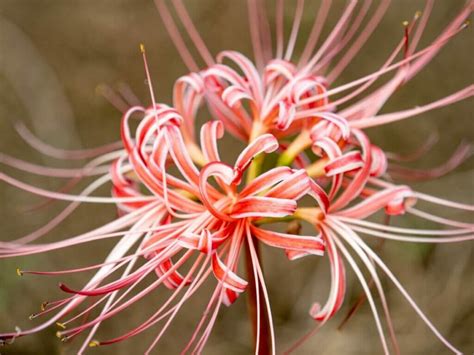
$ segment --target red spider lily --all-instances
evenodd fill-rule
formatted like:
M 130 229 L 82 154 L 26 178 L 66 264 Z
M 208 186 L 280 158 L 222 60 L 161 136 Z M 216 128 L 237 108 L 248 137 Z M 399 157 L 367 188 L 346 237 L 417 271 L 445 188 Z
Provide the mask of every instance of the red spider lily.
M 216 282 L 207 306 L 184 351 L 200 353 L 210 335 L 221 305 L 230 306 L 240 294 L 250 289 L 256 309 L 256 352 L 276 352 L 269 298 L 258 253 L 258 242 L 284 250 L 290 261 L 308 255 L 328 255 L 331 271 L 331 289 L 324 307 L 315 302 L 309 313 L 319 323 L 312 333 L 328 321 L 342 307 L 346 287 L 345 266 L 347 261 L 360 281 L 369 302 L 385 353 L 390 353 L 383 324 L 367 281 L 352 255 L 358 255 L 374 282 L 381 301 L 394 353 L 399 351 L 377 268 L 387 275 L 433 332 L 450 350 L 457 352 L 428 319 L 373 249 L 364 242 L 361 235 L 417 243 L 445 243 L 473 240 L 474 224 L 454 221 L 414 208 L 416 200 L 473 212 L 474 207 L 418 193 L 406 186 L 393 183 L 391 177 L 433 178 L 452 171 L 470 155 L 471 147 L 463 143 L 446 164 L 430 171 L 412 171 L 391 162 L 414 159 L 430 148 L 428 143 L 410 157 L 389 154 L 371 143 L 363 129 L 405 119 L 468 98 L 474 94 L 473 85 L 427 105 L 388 114 L 378 114 L 391 95 L 419 72 L 449 40 L 463 29 L 474 3 L 470 0 L 460 13 L 430 45 L 417 51 L 417 46 L 431 12 L 432 2 L 428 1 L 423 13 L 406 24 L 404 36 L 382 66 L 371 74 L 335 88 L 332 84 L 368 39 L 388 8 L 389 1 L 381 1 L 364 28 L 360 28 L 372 2 L 350 1 L 328 38 L 315 50 L 331 1 L 323 2 L 299 61 L 291 61 L 304 7 L 304 0 L 297 1 L 295 17 L 286 49 L 283 30 L 283 0 L 278 0 L 276 8 L 276 51 L 271 48 L 271 35 L 262 2 L 249 0 L 249 17 L 256 64 L 240 53 L 228 50 L 220 53 L 214 60 L 197 31 L 181 0 L 172 1 L 179 18 L 206 65 L 200 68 L 186 46 L 164 0 L 156 0 L 156 5 L 175 44 L 191 73 L 178 79 L 175 84 L 173 106 L 156 103 L 143 47 L 142 51 L 152 104 L 144 108 L 124 85 L 118 94 L 106 87 L 100 88 L 104 95 L 124 113 L 121 122 L 121 149 L 115 144 L 85 151 L 62 152 L 41 142 L 22 126 L 17 129 L 29 144 L 48 155 L 70 159 L 95 158 L 82 169 L 57 169 L 41 167 L 2 154 L 0 162 L 31 173 L 72 179 L 61 192 L 45 191 L 0 172 L 0 180 L 24 190 L 51 199 L 71 201 L 70 205 L 43 227 L 20 239 L 0 243 L 0 258 L 36 254 L 108 238 L 121 237 L 103 263 L 81 268 L 51 272 L 18 270 L 20 274 L 58 275 L 97 270 L 88 283 L 77 290 L 60 283 L 60 288 L 71 296 L 45 305 L 33 318 L 55 312 L 47 321 L 29 330 L 2 334 L 0 338 L 6 341 L 41 330 L 56 322 L 64 329 L 57 333 L 64 341 L 88 331 L 80 353 L 88 346 L 111 344 L 132 337 L 162 322 L 160 330 L 146 353 L 154 349 L 184 304 L 213 273 Z M 63 221 L 81 203 L 114 203 L 120 212 L 117 219 L 97 229 L 59 242 L 46 244 L 32 243 Z M 116 315 L 161 286 L 171 289 L 171 296 L 144 321 L 121 336 L 103 341 L 93 340 L 100 323 Z M 408 213 L 448 228 L 434 230 L 393 227 L 366 220 L 379 210 L 390 216 Z M 217 143 L 226 131 L 247 143 L 233 165 L 221 161 Z M 262 225 L 289 220 L 305 221 L 315 226 L 315 236 L 307 236 L 271 231 Z M 214 119 L 201 126 L 199 142 L 194 131 L 198 110 L 205 104 Z M 80 178 L 100 175 L 77 196 L 67 193 Z M 239 260 L 244 246 L 248 251 L 247 280 L 238 275 Z M 112 185 L 111 197 L 91 196 L 95 190 L 107 183 Z M 268 154 L 277 154 L 277 165 L 263 171 L 262 162 Z M 393 72 L 393 77 L 370 93 L 365 93 L 381 76 Z M 266 322 L 270 327 L 271 345 L 266 344 L 263 333 Z M 316 201 L 305 207 L 302 198 L 308 194 Z M 129 127 L 132 119 L 139 121 L 135 131 Z M 81 324 L 82 315 L 95 315 Z M 149 284 L 145 279 L 154 273 L 155 279 Z M 308 153 L 310 147 L 318 159 L 312 159 Z M 305 340 L 305 336 L 293 346 L 292 351 Z M 87 299 L 93 300 L 90 306 L 83 305 Z
M 288 167 L 276 167 L 259 176 L 240 191 L 236 190 L 253 157 L 263 152 L 270 153 L 278 148 L 278 141 L 270 133 L 260 136 L 241 152 L 233 168 L 221 162 L 217 148 L 217 140 L 224 133 L 221 121 L 206 122 L 201 131 L 201 149 L 207 163 L 199 172 L 186 149 L 178 126 L 182 119 L 173 108 L 157 104 L 153 110 L 133 106 L 124 116 L 122 122 L 122 135 L 126 153 L 113 162 L 107 178 L 113 183 L 112 199 L 125 214 L 111 224 L 67 241 L 46 245 L 23 245 L 19 243 L 3 243 L 2 257 L 43 252 L 107 237 L 125 234 L 104 264 L 80 269 L 56 272 L 20 271 L 24 273 L 53 275 L 99 268 L 98 272 L 85 287 L 76 291 L 61 283 L 61 290 L 74 295 L 54 305 L 63 308 L 60 312 L 38 328 L 19 333 L 3 335 L 7 338 L 27 334 L 57 321 L 74 309 L 87 297 L 100 296 L 100 300 L 85 310 L 89 311 L 102 302 L 107 303 L 100 315 L 89 322 L 61 332 L 62 339 L 69 339 L 85 330 L 96 326 L 162 284 L 174 291 L 173 295 L 160 310 L 138 327 L 118 338 L 93 344 L 109 344 L 140 333 L 164 318 L 170 317 L 157 339 L 156 343 L 186 299 L 195 292 L 212 271 L 219 282 L 208 306 L 218 309 L 221 303 L 231 305 L 247 286 L 247 282 L 235 274 L 242 245 L 252 238 L 290 253 L 322 255 L 325 245 L 320 237 L 298 236 L 265 230 L 252 223 L 263 218 L 279 218 L 293 215 L 297 207 L 296 201 L 306 194 L 314 196 L 323 210 L 327 209 L 327 198 L 323 190 L 309 178 L 304 169 L 293 170 Z M 158 278 L 156 282 L 127 301 L 119 302 L 150 272 L 155 272 Z M 76 199 L 70 195 L 48 192 L 34 188 L 2 175 L 3 180 L 17 186 L 53 198 Z M 136 112 L 144 113 L 133 139 L 128 126 L 129 118 Z M 120 268 L 126 268 L 124 275 L 118 280 L 100 285 L 101 281 Z M 196 345 L 196 349 L 201 349 L 215 320 L 214 315 Z M 184 277 L 178 272 L 178 268 L 191 258 L 195 258 L 194 264 Z M 171 163 L 179 169 L 182 179 L 167 173 L 167 166 Z M 136 252 L 128 257 L 123 256 L 138 239 L 142 240 Z M 107 198 L 80 197 L 76 198 L 88 202 L 107 202 Z M 131 266 L 143 256 L 147 262 L 132 272 Z M 139 192 L 138 183 L 147 187 L 152 195 L 144 196 Z M 220 191 L 207 182 L 213 176 L 220 186 Z M 169 304 L 181 292 L 185 293 L 176 305 Z M 136 181 L 126 177 L 128 171 L 134 171 Z M 265 287 L 260 271 L 256 282 Z M 255 271 L 260 269 L 258 259 L 254 259 Z M 124 294 L 115 300 L 118 290 L 125 290 Z M 131 225 L 130 230 L 122 233 L 117 231 Z M 59 323 L 65 326 L 78 317 Z M 41 313 L 46 313 L 53 309 L 46 309 Z

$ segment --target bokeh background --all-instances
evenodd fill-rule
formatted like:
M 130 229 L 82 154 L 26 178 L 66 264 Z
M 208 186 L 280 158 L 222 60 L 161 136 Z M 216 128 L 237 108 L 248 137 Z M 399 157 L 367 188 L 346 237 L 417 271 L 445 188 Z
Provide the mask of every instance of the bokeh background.
M 93 147 L 118 140 L 120 114 L 95 91 L 98 84 L 105 83 L 113 86 L 125 81 L 144 102 L 149 101 L 138 43 L 145 43 L 156 93 L 160 101 L 170 103 L 173 82 L 186 70 L 166 33 L 152 0 L 55 1 L 51 0 L 0 0 L 0 151 L 32 162 L 60 166 L 75 166 L 73 162 L 60 162 L 40 155 L 25 144 L 15 132 L 11 122 L 20 120 L 45 141 L 62 148 Z M 381 252 L 383 258 L 428 316 L 451 341 L 467 354 L 474 351 L 474 307 L 472 242 L 457 245 L 425 246 L 386 242 Z M 313 301 L 325 301 L 328 290 L 328 267 L 326 258 L 309 258 L 289 263 L 281 252 L 264 248 L 263 257 L 276 327 L 278 348 L 281 352 L 315 324 L 306 313 Z M 16 326 L 27 328 L 31 326 L 28 315 L 38 310 L 41 302 L 62 297 L 57 285 L 59 278 L 16 277 L 15 268 L 52 270 L 95 263 L 101 261 L 111 247 L 111 240 L 96 244 L 32 257 L 0 261 L 0 331 L 9 331 Z M 390 151 L 408 152 L 416 148 L 433 132 L 441 133 L 439 143 L 416 167 L 432 167 L 446 160 L 462 140 L 474 141 L 472 102 L 469 100 L 407 121 L 368 131 L 374 141 Z M 472 64 L 474 37 L 468 28 L 449 43 L 427 68 L 392 98 L 383 109 L 388 112 L 432 101 L 472 83 L 474 73 Z M 345 308 L 297 352 L 303 354 L 371 354 L 382 353 L 370 309 L 366 303 L 341 332 L 336 328 L 362 290 L 350 271 Z M 187 0 L 188 10 L 214 55 L 223 49 L 234 49 L 251 54 L 245 1 Z M 402 22 L 424 7 L 424 1 L 398 0 L 393 2 L 384 19 L 368 43 L 339 79 L 339 83 L 367 74 L 379 66 L 403 35 Z M 40 199 L 0 183 L 0 239 L 5 240 L 17 238 L 43 225 L 65 206 L 62 202 L 34 212 L 24 212 Z M 444 354 L 448 352 L 430 332 L 391 283 L 384 281 L 396 330 L 403 354 Z M 250 328 L 246 316 L 245 297 L 240 297 L 236 304 L 220 313 L 216 326 L 205 350 L 206 354 L 246 354 L 252 352 Z M 467 203 L 473 203 L 473 163 L 471 159 L 449 175 L 432 181 L 414 185 L 416 189 Z M 208 297 L 205 291 L 189 303 L 170 329 L 155 353 L 176 354 L 187 341 Z M 63 344 L 54 336 L 56 329 L 48 329 L 38 334 L 19 339 L 11 346 L 0 348 L 0 354 L 71 354 L 78 350 L 79 341 Z M 86 231 L 115 217 L 114 207 L 87 205 L 82 207 L 63 224 L 43 240 L 53 241 Z M 98 338 L 108 338 L 136 324 L 158 305 L 164 293 L 156 292 L 123 315 L 104 323 Z M 425 45 L 435 37 L 464 4 L 462 0 L 437 0 L 421 45 Z M 142 352 L 155 336 L 157 328 L 121 344 L 90 350 L 97 354 L 129 354 Z M 58 189 L 65 182 L 24 174 L 0 165 L 0 169 L 30 183 L 50 189 Z M 320 1 L 307 1 L 297 49 L 301 50 Z M 345 1 L 335 0 L 325 33 L 344 8 Z M 468 221 L 468 214 L 441 209 L 430 208 L 434 212 Z M 420 227 L 429 225 L 409 217 L 393 220 L 396 224 Z M 285 17 L 287 34 L 293 17 L 294 2 L 287 0 Z M 240 146 L 232 140 L 225 140 L 227 157 L 235 156 Z M 87 275 L 74 275 L 66 278 L 68 284 L 76 286 L 87 280 Z M 274 3 L 268 0 L 269 14 L 273 23 Z

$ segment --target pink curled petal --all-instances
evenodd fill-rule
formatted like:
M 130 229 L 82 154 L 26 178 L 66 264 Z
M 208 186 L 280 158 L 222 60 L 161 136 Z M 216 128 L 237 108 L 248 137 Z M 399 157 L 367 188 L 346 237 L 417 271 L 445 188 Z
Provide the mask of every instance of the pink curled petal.
M 274 59 L 269 62 L 265 68 L 264 76 L 266 85 L 270 84 L 273 81 L 279 78 L 283 78 L 288 81 L 292 80 L 296 71 L 295 65 L 293 63 L 280 59 Z
M 185 84 L 196 93 L 200 94 L 203 92 L 204 86 L 204 82 L 201 76 L 197 73 L 192 72 L 192 73 L 183 76 L 179 78 L 178 79 L 175 84 L 175 88 L 180 84 Z
M 124 146 L 127 151 L 129 152 L 133 150 L 134 144 L 133 139 L 131 135 L 130 130 L 128 123 L 128 122 L 130 118 L 134 113 L 141 112 L 145 113 L 145 108 L 140 106 L 134 106 L 132 107 L 126 111 L 122 117 L 121 124 L 121 138 Z
M 296 107 L 292 104 L 286 101 L 280 101 L 279 104 L 279 110 L 278 117 L 276 123 L 276 128 L 282 131 L 286 131 L 290 126 L 293 122 L 296 114 Z
M 305 93 L 309 93 L 316 85 L 320 85 L 313 80 L 309 78 L 305 78 L 300 80 L 299 80 L 293 85 L 292 90 L 292 97 L 295 103 L 299 103 L 301 99 L 301 98 Z
M 314 180 L 310 178 L 309 180 L 309 184 L 310 188 L 308 192 L 308 194 L 312 196 L 317 202 L 323 213 L 326 214 L 328 210 L 330 205 L 330 201 L 328 196 L 324 190 L 324 189 L 319 186 Z
M 364 166 L 364 162 L 361 155 L 359 151 L 354 151 L 345 154 L 337 158 L 332 160 L 325 165 L 324 169 L 326 173 L 326 176 L 330 177 L 336 175 L 345 173 L 359 169 Z
M 224 124 L 220 121 L 211 121 L 207 122 L 202 126 L 200 136 L 201 144 L 201 148 L 205 158 L 209 162 L 220 161 L 220 159 L 217 144 L 217 140 L 223 137 L 224 133 Z
M 342 155 L 342 151 L 336 142 L 332 139 L 328 137 L 322 137 L 315 141 L 312 147 L 313 152 L 318 155 L 323 156 L 324 152 L 330 160 L 334 160 L 338 158 Z M 333 200 L 333 198 L 339 190 L 342 184 L 343 175 L 334 174 L 332 179 L 332 183 L 331 188 L 329 194 L 329 199 Z
M 141 155 L 146 158 L 147 154 L 147 143 L 154 138 L 157 133 L 158 135 L 157 140 L 162 138 L 162 136 L 158 134 L 164 126 L 172 126 L 179 127 L 183 119 L 176 109 L 161 104 L 154 107 L 156 109 L 148 108 L 145 113 L 145 117 L 140 122 L 136 130 L 136 146 L 139 147 Z
M 316 77 L 307 78 L 297 81 L 294 85 L 292 89 L 292 97 L 294 102 L 298 104 L 306 93 L 311 96 L 312 92 L 321 93 L 325 92 L 326 88 L 318 81 Z
M 273 197 L 287 199 L 297 200 L 307 193 L 310 188 L 309 181 L 309 177 L 305 169 L 298 169 L 300 170 L 293 171 L 293 173 L 283 181 L 269 191 L 269 192 L 264 195 L 268 197 Z
M 222 92 L 221 97 L 224 103 L 230 107 L 232 108 L 237 107 L 240 102 L 241 101 L 245 99 L 246 99 L 252 102 L 253 100 L 252 96 L 247 92 L 238 86 L 232 85 L 233 86 L 229 86 Z
M 212 233 L 206 228 L 199 234 L 188 232 L 183 233 L 178 239 L 177 243 L 184 248 L 189 249 L 198 250 L 203 253 L 209 255 L 221 244 L 227 239 L 228 235 L 226 229 L 222 229 L 217 232 Z
M 185 140 L 194 140 L 194 131 L 195 117 L 203 97 L 204 89 L 204 81 L 200 74 L 196 73 L 191 73 L 178 79 L 173 88 L 173 105 L 182 116 L 184 124 L 182 126 L 183 135 L 185 136 Z
M 215 119 L 223 122 L 227 131 L 238 138 L 245 141 L 247 140 L 250 133 L 251 127 L 250 129 L 251 124 L 250 119 L 246 116 L 239 114 L 232 109 L 227 106 L 222 100 L 219 93 L 213 93 L 206 90 L 206 95 L 208 106 L 211 114 Z
M 169 147 L 172 158 L 180 172 L 189 182 L 195 186 L 199 185 L 199 172 L 192 160 L 189 154 L 183 139 L 182 135 L 177 127 L 173 126 L 166 126 L 166 140 Z
M 322 308 L 318 303 L 313 304 L 310 310 L 310 314 L 313 319 L 324 322 L 333 316 L 340 308 L 344 300 L 346 288 L 345 271 L 344 264 L 329 233 L 332 233 L 325 228 L 327 227 L 321 226 L 324 241 L 326 242 L 326 248 L 330 263 L 331 273 L 331 287 L 328 299 L 326 303 Z
M 370 170 L 372 163 L 372 156 L 370 153 L 370 143 L 368 138 L 365 133 L 357 129 L 353 129 L 353 134 L 356 139 L 361 147 L 363 158 L 365 162 L 361 169 L 357 172 L 352 180 L 346 188 L 341 194 L 336 201 L 332 203 L 331 210 L 339 210 L 343 208 L 350 202 L 359 196 L 365 185 L 370 177 Z
M 313 144 L 312 149 L 314 153 L 320 156 L 323 156 L 322 152 L 326 154 L 330 160 L 332 160 L 336 159 L 342 155 L 342 151 L 338 145 L 335 141 L 328 137 L 322 137 L 316 140 L 315 140 Z
M 116 159 L 112 164 L 110 168 L 111 180 L 113 185 L 119 187 L 126 187 L 130 185 L 130 181 L 123 176 L 121 169 L 122 164 L 125 157 L 121 157 L 121 158 Z
M 146 156 L 147 154 L 145 150 L 146 142 L 151 135 L 155 134 L 159 127 L 155 124 L 156 120 L 154 112 L 147 111 L 146 115 L 142 118 L 136 130 L 135 135 L 135 143 L 141 153 L 142 156 Z
M 329 138 L 331 132 L 331 128 L 329 124 L 325 121 L 321 121 L 317 123 L 311 128 L 310 134 L 310 138 L 312 142 L 316 142 L 321 140 L 325 138 Z M 316 155 L 321 156 L 321 150 L 319 149 L 314 149 L 318 146 L 313 146 L 313 151 Z
M 235 51 L 224 51 L 218 54 L 217 59 L 220 62 L 222 62 L 224 58 L 228 58 L 237 64 L 244 74 L 248 81 L 249 86 L 253 97 L 258 105 L 262 102 L 263 98 L 263 89 L 262 84 L 259 73 L 251 61 L 240 53 Z
M 199 237 L 198 250 L 206 254 L 210 254 L 213 250 L 212 235 L 211 233 L 208 229 L 204 229 Z
M 384 152 L 380 147 L 373 145 L 371 145 L 372 164 L 371 167 L 370 171 L 370 175 L 374 177 L 378 177 L 382 176 L 386 172 L 388 164 L 387 158 Z
M 337 212 L 337 215 L 352 218 L 363 219 L 371 215 L 381 209 L 387 207 L 389 214 L 402 214 L 405 210 L 405 201 L 411 205 L 414 201 L 414 194 L 410 188 L 406 186 L 399 186 L 392 188 L 388 188 L 374 194 L 358 204 L 343 211 Z
M 341 116 L 330 112 L 322 112 L 317 114 L 317 118 L 318 117 L 326 121 L 335 125 L 339 130 L 343 139 L 346 140 L 350 137 L 351 130 L 349 124 L 347 120 Z
M 157 195 L 160 196 L 164 194 L 164 188 L 160 181 L 155 177 L 144 163 L 137 149 L 134 149 L 129 157 L 130 161 L 134 168 L 134 170 L 142 183 L 149 189 Z M 202 205 L 198 204 L 191 200 L 186 198 L 172 190 L 169 190 L 168 193 L 169 201 L 173 208 L 179 209 L 183 211 L 191 212 L 198 212 L 202 211 Z
M 254 157 L 263 152 L 270 153 L 278 149 L 279 145 L 277 139 L 271 134 L 266 133 L 262 135 L 257 138 L 252 142 L 244 149 L 236 160 L 235 167 L 238 171 L 243 172 L 248 166 Z
M 234 171 L 231 167 L 226 164 L 219 162 L 211 162 L 206 165 L 201 171 L 199 178 L 199 189 L 201 196 L 201 201 L 212 214 L 217 218 L 226 221 L 234 221 L 234 219 L 214 207 L 214 201 L 210 198 L 208 190 L 211 186 L 207 184 L 207 180 L 212 176 L 218 177 L 226 183 L 226 184 L 231 185 L 234 178 Z
M 240 293 L 244 291 L 248 283 L 248 282 L 243 279 L 236 274 L 226 265 L 222 262 L 215 252 L 212 257 L 212 269 L 216 279 L 223 283 L 224 287 L 233 291 Z
M 251 196 L 252 197 L 246 197 L 241 199 L 234 204 L 233 209 L 230 216 L 234 218 L 247 218 L 254 217 L 258 218 L 265 217 L 270 217 L 277 218 L 292 215 L 295 211 L 297 206 L 296 201 L 293 200 L 276 198 Z
M 144 157 L 145 155 L 145 145 L 157 131 L 159 131 L 164 125 L 173 125 L 179 127 L 182 121 L 182 118 L 178 111 L 166 105 L 158 104 L 154 108 L 150 107 L 146 109 L 145 115 L 141 120 L 136 130 L 135 137 L 136 135 L 136 144 L 140 149 Z
M 177 241 L 177 244 L 183 248 L 195 250 L 198 250 L 199 246 L 200 237 L 199 234 L 194 233 L 190 232 L 186 232 L 181 235 Z
M 408 191 L 410 192 L 402 193 L 389 202 L 387 204 L 384 209 L 386 214 L 396 216 L 405 214 L 407 208 L 413 207 L 417 201 L 413 195 L 412 191 Z
M 233 230 L 234 226 L 229 226 L 221 229 L 211 234 L 210 234 L 209 238 L 211 238 L 211 245 L 213 250 L 214 250 L 219 247 L 222 243 L 226 241 L 231 234 Z
M 290 250 L 297 252 L 304 252 L 305 254 L 322 255 L 324 254 L 325 244 L 320 236 L 304 236 L 282 233 L 262 229 L 252 225 L 251 230 L 253 235 L 262 242 L 270 246 L 283 249 Z
M 386 214 L 396 216 L 405 214 L 406 208 L 405 209 L 404 199 L 400 197 L 401 198 L 396 198 L 387 203 L 387 204 L 384 209 Z
M 245 81 L 236 71 L 229 67 L 225 65 L 220 64 L 216 64 L 204 71 L 203 76 L 205 87 L 208 89 L 212 88 L 209 86 L 217 81 L 209 79 L 218 79 L 216 80 L 222 79 L 226 81 L 232 85 L 237 86 L 246 89 L 247 85 Z
M 248 197 L 246 196 L 257 194 L 265 190 L 270 188 L 276 184 L 284 180 L 293 174 L 291 168 L 287 167 L 276 167 L 264 173 L 256 178 L 241 191 L 239 195 L 241 197 Z
M 129 180 L 124 177 L 121 169 L 123 161 L 126 157 L 121 157 L 113 162 L 110 169 L 111 179 L 113 185 L 112 190 L 112 196 L 118 198 L 123 198 L 136 197 L 143 196 L 139 191 L 137 187 Z M 129 212 L 134 209 L 140 208 L 144 206 L 150 202 L 143 201 L 143 202 L 118 203 L 117 205 L 122 211 Z
M 145 112 L 145 116 L 155 116 L 155 123 L 158 128 L 168 123 L 174 125 L 178 126 L 182 123 L 183 119 L 179 112 L 174 108 L 162 104 L 158 104 L 154 107 L 148 107 Z M 138 136 L 138 131 L 137 134 Z
M 185 280 L 183 276 L 176 270 L 172 270 L 174 265 L 171 260 L 172 259 L 168 259 L 161 263 L 155 270 L 156 275 L 157 273 L 158 278 L 165 276 L 163 280 L 163 284 L 168 288 L 172 290 L 178 288 L 184 281 L 186 285 L 191 283 L 192 279 Z
M 239 293 L 236 292 L 228 288 L 226 288 L 224 292 L 222 301 L 224 305 L 228 307 L 232 305 L 236 300 L 238 297 Z
M 178 238 L 177 242 L 182 248 L 197 250 L 205 254 L 209 255 L 221 244 L 226 240 L 229 235 L 226 228 L 218 230 L 217 232 L 212 233 L 206 228 L 199 234 L 192 232 L 185 232 Z
M 297 260 L 306 256 L 310 255 L 310 253 L 304 251 L 300 251 L 288 249 L 285 250 L 286 257 L 287 255 L 288 260 L 292 261 Z

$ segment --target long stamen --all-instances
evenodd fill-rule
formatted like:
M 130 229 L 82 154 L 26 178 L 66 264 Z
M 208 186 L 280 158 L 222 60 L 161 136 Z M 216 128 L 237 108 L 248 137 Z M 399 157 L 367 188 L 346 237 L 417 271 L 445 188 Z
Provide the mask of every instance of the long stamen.
M 179 16 L 187 31 L 187 33 L 191 38 L 194 44 L 198 50 L 201 56 L 209 67 L 215 63 L 213 57 L 209 51 L 194 25 L 182 1 L 183 0 L 173 0 L 173 4 Z
M 304 0 L 298 0 L 297 2 L 293 24 L 286 52 L 284 58 L 284 59 L 289 61 L 291 59 L 295 45 L 302 16 L 304 8 Z

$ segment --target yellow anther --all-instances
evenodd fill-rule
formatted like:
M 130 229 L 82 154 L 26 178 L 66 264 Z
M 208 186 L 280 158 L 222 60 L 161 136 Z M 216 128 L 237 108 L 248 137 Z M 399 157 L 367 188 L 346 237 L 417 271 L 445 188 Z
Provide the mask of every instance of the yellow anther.
M 43 302 L 40 307 L 41 311 L 45 311 L 46 308 L 48 304 L 48 302 Z
M 66 329 L 66 327 L 63 323 L 57 322 L 56 321 L 56 325 L 61 328 L 64 329 Z
M 141 53 L 145 53 L 145 47 L 143 43 L 140 44 L 140 49 Z
M 406 27 L 409 25 L 409 22 L 405 20 L 405 21 L 402 22 L 402 25 Z
M 18 276 L 23 276 L 23 272 L 19 269 L 21 268 L 18 268 L 17 267 L 16 272 Z
M 101 344 L 96 340 L 94 340 L 89 343 L 89 347 L 97 347 Z
M 415 12 L 415 19 L 417 19 L 422 15 L 422 11 L 419 10 Z
M 57 336 L 60 340 L 62 338 L 62 334 L 61 331 L 57 331 L 56 334 L 56 338 Z

